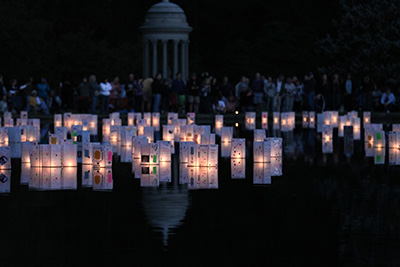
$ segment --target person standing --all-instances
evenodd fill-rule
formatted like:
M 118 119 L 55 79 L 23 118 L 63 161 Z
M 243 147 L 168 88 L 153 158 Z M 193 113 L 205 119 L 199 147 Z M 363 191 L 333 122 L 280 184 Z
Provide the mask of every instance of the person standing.
M 115 77 L 111 83 L 110 83 L 112 88 L 110 92 L 110 103 L 114 108 L 114 110 L 117 110 L 119 106 L 119 100 L 121 92 L 121 85 L 119 82 L 119 77 Z
M 383 92 L 381 99 L 381 103 L 383 106 L 384 110 L 388 113 L 390 113 L 391 109 L 392 109 L 395 102 L 395 97 L 393 93 L 391 93 L 391 89 L 389 87 L 384 94 Z
M 205 78 L 205 79 L 202 85 L 200 93 L 200 103 L 202 103 L 200 110 L 201 113 L 206 113 L 206 114 L 210 113 L 211 107 L 210 99 L 211 87 L 211 83 L 210 78 Z
M 345 85 L 345 93 L 344 102 L 346 111 L 348 111 L 352 110 L 353 91 L 352 89 L 353 87 L 352 83 L 351 76 L 349 73 L 346 78 Z
M 289 112 L 293 111 L 294 99 L 294 94 L 296 87 L 293 82 L 293 80 L 289 77 L 288 76 L 287 81 L 284 86 L 284 96 L 283 109 L 285 112 Z
M 42 77 L 41 80 L 41 82 L 37 84 L 38 92 L 38 96 L 42 98 L 45 102 L 47 98 L 50 91 L 50 88 L 47 82 L 46 78 Z
M 144 110 L 142 111 L 151 112 L 152 102 L 152 88 L 153 78 L 149 77 L 142 82 L 143 100 Z
M 341 105 L 341 86 L 338 74 L 334 74 L 333 77 L 331 89 L 332 95 L 332 107 L 331 105 L 332 110 L 338 111 Z
M 163 84 L 162 78 L 162 74 L 160 73 L 158 73 L 153 81 L 152 86 L 152 93 L 154 101 L 153 104 L 153 112 L 160 112 L 160 108 L 162 96 L 161 95 Z
M 261 77 L 260 73 L 256 73 L 255 75 L 255 79 L 253 81 L 251 85 L 251 90 L 253 91 L 254 99 L 253 97 L 254 104 L 256 108 L 256 111 L 259 112 L 262 110 L 263 102 L 263 97 L 264 81 Z
M 89 100 L 90 96 L 89 89 L 89 83 L 86 77 L 85 76 L 80 84 L 79 83 L 78 90 L 78 95 L 79 93 L 78 100 L 78 108 L 79 112 L 83 112 L 87 110 L 88 109 L 88 105 L 87 104 Z M 52 110 L 50 105 L 47 106 Z
M 112 88 L 111 84 L 109 83 L 107 78 L 105 78 L 100 84 L 100 88 L 101 106 L 101 110 L 102 114 L 107 114 L 109 109 L 109 99 Z
M 233 88 L 231 84 L 230 85 L 229 80 L 227 76 L 224 76 L 223 81 L 219 86 L 219 90 L 222 95 L 224 103 L 225 102 L 226 102 L 230 95 L 234 95 Z
M 177 110 L 181 109 L 179 108 L 185 106 L 185 83 L 182 79 L 182 77 L 181 73 L 177 73 L 176 76 L 176 78 L 172 81 L 171 88 L 171 94 L 172 106 Z
M 277 80 L 276 85 L 276 91 L 277 91 L 274 102 L 274 111 L 278 111 L 279 112 L 281 110 L 282 96 L 284 89 L 284 76 L 282 75 L 281 74 Z
M 198 81 L 197 82 L 197 77 L 196 73 L 192 73 L 191 77 L 187 83 L 188 100 L 189 106 L 189 112 L 193 112 L 197 113 L 198 111 L 199 106 L 200 102 L 200 85 Z
M 89 86 L 88 84 L 89 92 L 89 96 L 91 99 L 91 112 L 92 114 L 96 114 L 96 106 L 98 97 L 100 94 L 100 87 L 96 80 L 96 76 L 95 75 L 91 75 L 90 77 L 89 75 Z
M 272 78 L 270 75 L 267 80 L 265 82 L 264 88 L 264 92 L 266 97 L 267 109 L 268 112 L 272 113 L 274 109 L 273 108 L 274 102 L 277 92 L 275 84 L 272 80 Z

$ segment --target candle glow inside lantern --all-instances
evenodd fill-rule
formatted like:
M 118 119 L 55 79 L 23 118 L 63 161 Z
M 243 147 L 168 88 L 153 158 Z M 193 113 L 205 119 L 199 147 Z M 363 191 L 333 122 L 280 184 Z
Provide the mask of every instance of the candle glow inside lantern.
M 152 115 L 152 126 L 153 126 L 155 131 L 160 131 L 160 113 L 158 112 L 153 112 Z
M 308 111 L 303 111 L 302 114 L 302 127 L 304 128 L 308 128 L 309 126 L 309 115 Z
M 9 141 L 8 134 L 8 128 L 4 127 L 0 127 L 0 142 L 1 146 L 8 146 Z
M 215 134 L 219 136 L 221 135 L 221 130 L 223 126 L 223 119 L 224 119 L 223 115 L 215 115 Z
M 270 167 L 271 163 L 255 162 L 253 165 L 253 184 L 271 184 L 271 177 L 270 172 L 271 174 Z
M 232 159 L 245 158 L 246 154 L 246 152 L 245 139 L 233 138 L 231 144 L 231 157 Z
M 295 112 L 288 112 L 288 130 L 290 130 L 290 131 L 294 129 L 295 127 Z
M 189 159 L 189 150 L 190 146 L 194 144 L 194 142 L 180 142 L 179 145 L 179 162 L 182 163 L 187 163 Z
M 353 118 L 352 124 L 353 126 L 353 134 L 354 140 L 360 140 L 361 138 L 361 127 L 360 118 Z
M 90 118 L 89 125 L 90 133 L 91 135 L 95 135 L 95 137 L 98 133 L 98 116 L 96 115 L 91 115 Z
M 321 114 L 323 114 L 323 125 L 331 125 L 332 119 L 332 115 L 330 111 L 325 111 Z
M 144 127 L 144 136 L 146 136 L 149 141 L 149 143 L 152 143 L 154 140 L 154 128 L 151 126 L 147 127 Z
M 32 146 L 37 144 L 33 142 L 22 142 L 21 145 L 21 163 L 29 163 L 29 167 L 30 165 L 30 151 Z
M 245 115 L 245 127 L 247 130 L 251 130 L 255 129 L 256 113 L 254 112 L 246 112 Z
M 144 112 L 143 115 L 143 119 L 145 127 L 147 127 L 152 126 L 151 121 L 152 123 L 152 117 L 151 112 Z
M 327 153 L 333 153 L 333 126 L 331 125 L 323 125 L 322 136 L 322 153 L 326 154 Z
M 169 141 L 162 141 L 158 140 L 157 142 L 159 153 L 159 161 L 162 162 L 171 162 L 171 142 Z
M 396 148 L 389 148 L 389 158 L 388 156 L 389 165 L 400 165 L 400 150 Z
M 64 127 L 66 127 L 69 132 L 71 129 L 72 124 L 73 126 L 72 113 L 64 113 L 63 116 Z
M 271 152 L 271 143 L 266 141 L 261 141 L 257 142 L 254 142 L 253 145 L 253 158 L 254 162 L 269 162 L 270 164 Z
M 265 129 L 254 129 L 253 133 L 254 137 L 254 142 L 263 142 L 266 137 L 266 134 Z
M 135 125 L 134 121 L 135 122 L 134 114 L 136 113 L 130 112 L 128 114 L 127 120 L 128 126 L 133 126 Z
M 345 136 L 344 135 L 344 126 L 346 126 L 347 118 L 346 114 L 345 116 L 339 116 L 338 132 L 338 136 L 341 137 Z
M 92 144 L 92 152 L 93 166 L 99 168 L 97 167 L 104 168 L 111 168 L 112 166 L 112 155 L 113 157 L 112 147 L 109 145 Z
M 76 167 L 77 165 L 77 146 L 78 145 L 74 144 L 65 143 L 61 145 L 62 147 L 62 166 L 65 167 Z
M 181 139 L 181 130 L 180 132 L 181 126 L 186 126 L 186 119 L 175 119 L 177 120 L 172 120 L 172 125 L 174 125 L 174 140 L 175 142 L 179 142 Z
M 310 111 L 309 114 L 309 128 L 310 128 L 314 129 L 315 127 L 315 113 L 314 111 Z
M 167 113 L 168 125 L 171 125 L 173 120 L 177 120 L 178 118 L 178 113 L 170 112 Z
M 389 148 L 393 148 L 400 149 L 400 132 L 390 131 L 388 134 L 388 142 Z
M 288 131 L 288 114 L 287 112 L 283 112 L 282 111 L 280 120 L 281 122 L 281 131 L 285 132 Z
M 121 133 L 121 146 L 126 147 L 130 147 L 133 145 L 132 141 L 135 131 L 136 128 L 133 126 L 130 126 L 126 127 L 122 127 L 120 131 Z
M 160 182 L 171 182 L 171 177 L 172 179 L 171 172 L 171 162 L 160 162 L 159 167 L 159 178 Z
M 384 148 L 385 146 L 385 132 L 383 131 L 376 131 L 374 134 L 374 147 L 377 148 Z
M 175 146 L 174 142 L 175 136 L 174 138 L 175 126 L 173 125 L 163 125 L 163 140 L 165 141 L 169 141 L 171 146 L 170 153 L 174 154 L 175 152 Z
M 268 129 L 268 112 L 262 112 L 261 115 L 261 128 L 264 129 Z
M 62 114 L 55 114 L 54 117 L 54 131 L 56 127 L 62 127 Z
M 41 145 L 36 145 L 34 144 L 29 147 L 30 149 L 30 161 L 31 167 L 62 167 L 62 146 L 60 145 L 49 145 L 45 144 Z
M 195 124 L 195 114 L 194 112 L 191 112 L 187 113 L 187 123 L 188 125 L 192 125 Z
M 273 112 L 273 129 L 279 129 L 280 127 L 280 112 Z
M 233 128 L 231 127 L 222 127 L 221 132 L 221 142 L 226 143 L 230 143 L 233 137 Z
M 367 111 L 364 111 L 363 114 L 363 127 L 365 128 L 366 126 L 371 124 L 371 112 Z

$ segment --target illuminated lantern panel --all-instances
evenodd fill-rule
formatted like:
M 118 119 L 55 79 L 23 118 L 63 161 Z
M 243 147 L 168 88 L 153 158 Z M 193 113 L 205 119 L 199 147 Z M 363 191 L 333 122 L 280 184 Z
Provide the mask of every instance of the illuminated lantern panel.
M 309 128 L 310 128 L 314 129 L 315 127 L 315 112 L 311 111 L 309 113 Z
M 160 182 L 171 182 L 172 175 L 171 174 L 171 162 L 160 162 L 159 167 L 159 178 Z
M 261 115 L 261 128 L 264 129 L 268 129 L 268 112 L 262 112 Z
M 92 145 L 101 145 L 98 143 L 83 143 L 82 148 L 82 164 L 85 165 L 93 165 L 93 160 L 92 153 L 93 155 L 92 149 Z
M 89 123 L 89 127 L 91 135 L 97 135 L 98 133 L 98 116 L 96 115 L 91 115 Z
M 375 147 L 374 150 L 374 164 L 381 165 L 381 164 L 385 164 L 385 148 L 383 147 Z
M 233 140 L 232 138 L 231 149 L 231 157 L 232 159 L 241 158 L 245 158 L 246 154 L 246 152 L 245 139 L 241 139 L 235 138 Z
M 331 125 L 335 128 L 339 127 L 338 126 L 339 120 L 339 112 L 337 111 L 332 111 L 330 112 L 331 114 Z
M 188 166 L 198 166 L 198 149 L 199 145 L 195 144 L 189 144 L 188 147 Z
M 254 112 L 246 112 L 245 115 L 245 127 L 247 130 L 251 130 L 255 129 L 255 127 L 256 113 Z
M 9 141 L 8 134 L 8 128 L 4 127 L 0 127 L 0 142 L 1 146 L 8 146 Z
M 195 124 L 195 113 L 191 112 L 192 113 L 187 113 L 187 125 L 191 125 Z
M 147 127 L 152 126 L 151 121 L 152 123 L 152 116 L 150 112 L 144 112 L 143 115 L 143 119 L 145 127 Z
M 28 125 L 28 119 L 25 119 L 17 118 L 16 123 L 17 126 L 23 126 Z
M 166 141 L 170 141 L 170 144 L 171 148 L 170 152 L 174 154 L 175 152 L 175 147 L 174 143 L 175 137 L 175 126 L 173 125 L 163 125 L 163 140 Z
M 389 148 L 389 158 L 388 156 L 389 165 L 400 165 L 400 150 L 396 148 Z
M 392 127 L 392 131 L 396 132 L 400 132 L 400 124 L 393 124 Z
M 82 131 L 82 126 L 80 125 L 72 125 L 71 128 L 71 138 L 74 144 L 77 144 L 77 133 L 78 131 Z
M 224 143 L 230 143 L 233 137 L 233 128 L 231 127 L 222 127 L 221 132 L 221 142 Z
M 137 125 L 138 125 L 138 122 L 141 121 L 142 121 L 142 114 L 140 113 L 134 113 L 133 117 L 134 115 L 134 124 Z
M 271 154 L 271 158 L 276 157 L 282 157 L 282 138 L 274 137 L 268 137 L 270 138 L 266 138 L 265 141 L 270 143 Z M 272 162 L 272 159 L 271 160 Z
M 168 121 L 168 125 L 172 125 L 172 121 L 175 120 L 179 119 L 178 118 L 178 113 L 168 112 L 167 115 Z
M 109 119 L 103 119 L 102 122 L 102 141 L 105 142 L 110 142 L 111 123 L 111 120 Z
M 383 131 L 376 131 L 374 134 L 374 147 L 377 148 L 384 148 L 385 146 L 385 132 Z
M 254 142 L 260 142 L 264 141 L 264 140 L 266 137 L 266 133 L 264 129 L 255 129 L 253 133 L 254 133 Z
M 171 149 L 172 149 L 171 145 L 171 141 L 157 141 L 157 143 L 159 151 L 159 161 L 162 162 L 171 162 Z
M 331 125 L 323 125 L 322 136 L 322 152 L 325 153 L 333 153 L 333 126 Z
M 288 121 L 288 114 L 287 112 L 283 112 L 279 115 L 281 115 L 280 122 L 281 120 L 281 131 L 284 132 L 288 131 L 289 130 Z
M 128 126 L 133 126 L 135 125 L 134 121 L 135 122 L 134 114 L 136 114 L 131 112 L 129 113 L 128 114 L 128 120 L 127 118 L 128 122 Z
M 215 144 L 215 134 L 211 134 L 206 133 L 202 134 L 201 135 L 201 144 Z
M 245 159 L 243 158 L 232 158 L 231 161 L 231 178 L 234 179 L 244 179 L 245 177 Z
M 132 145 L 132 141 L 134 134 L 134 127 L 123 127 L 121 130 L 121 146 L 127 147 L 131 147 Z
M 57 141 L 61 142 L 61 140 L 67 140 L 67 135 L 68 131 L 66 127 L 56 127 L 55 130 L 55 135 L 57 135 L 59 140 Z
M 161 113 L 156 112 L 152 113 L 152 126 L 153 126 L 155 131 L 160 131 L 160 114 Z
M 107 168 L 113 167 L 112 166 L 112 158 L 113 154 L 112 149 L 110 145 L 102 145 L 92 144 L 92 153 L 93 163 L 94 167 Z
M 11 151 L 9 147 L 0 147 L 0 170 L 12 169 L 11 168 Z
M 273 112 L 273 129 L 279 129 L 280 127 L 280 112 Z
M 288 130 L 292 131 L 295 127 L 295 112 L 289 112 L 288 115 Z
M 192 145 L 194 145 L 194 142 L 180 142 L 179 145 L 179 162 L 182 163 L 187 163 L 189 159 L 189 147 Z
M 154 140 L 154 128 L 151 126 L 147 127 L 144 127 L 144 134 L 142 135 L 146 136 L 149 141 L 149 143 L 152 143 Z
M 14 121 L 11 117 L 11 119 L 4 119 L 4 127 L 13 127 L 14 125 Z
M 62 163 L 63 167 L 76 167 L 77 165 L 77 145 L 64 143 L 62 146 Z
M 388 138 L 389 148 L 393 148 L 400 149 L 400 132 L 399 132 L 392 131 L 388 133 Z
M 368 111 L 364 111 L 363 114 L 363 126 L 364 128 L 369 125 L 371 124 L 371 112 Z
M 133 142 L 132 151 L 133 159 L 141 159 L 141 146 L 144 144 L 148 143 L 148 140 L 146 136 L 134 136 L 133 138 Z
M 49 139 L 48 143 L 51 145 L 58 145 L 62 143 L 60 136 L 61 135 L 55 134 L 53 134 L 49 133 L 48 136 L 49 134 Z
M 21 145 L 21 163 L 29 163 L 30 165 L 30 151 L 32 146 L 37 143 L 31 142 L 22 142 Z
M 223 121 L 224 119 L 223 115 L 215 115 L 215 134 L 219 136 L 221 135 L 221 131 L 223 126 Z
M 274 176 L 281 176 L 282 174 L 282 157 L 274 157 L 276 158 L 271 158 L 271 174 L 269 175 Z
M 85 131 L 81 130 L 83 131 L 77 131 L 77 137 L 76 135 L 77 141 L 77 159 L 78 163 L 82 163 L 83 155 L 83 144 L 86 143 L 90 143 L 90 133 L 89 131 Z
M 343 137 L 344 135 L 344 126 L 346 126 L 347 118 L 347 116 L 339 116 L 338 131 L 338 135 L 339 137 Z
M 353 126 L 353 134 L 354 140 L 360 140 L 361 138 L 361 125 L 360 118 L 353 118 L 352 124 Z
M 302 114 L 302 127 L 304 128 L 308 128 L 309 126 L 309 115 L 308 111 L 303 111 Z

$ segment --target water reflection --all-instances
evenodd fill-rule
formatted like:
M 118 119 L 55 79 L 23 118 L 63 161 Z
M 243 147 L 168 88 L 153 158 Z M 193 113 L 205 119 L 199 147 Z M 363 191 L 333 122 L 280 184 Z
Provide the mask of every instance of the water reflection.
M 245 179 L 246 175 L 245 168 L 246 165 L 245 164 L 246 159 L 242 158 L 234 158 L 236 159 L 231 159 L 231 178 L 234 179 Z
M 257 162 L 259 163 L 254 163 L 253 168 L 253 184 L 271 184 L 271 164 L 269 163 Z
M 112 169 L 110 168 L 93 168 L 92 172 L 93 174 L 93 191 L 112 191 L 113 187 L 113 182 Z
M 51 168 L 31 167 L 30 169 L 29 190 L 38 190 L 42 191 L 53 190 L 77 190 L 77 167 Z M 26 171 L 23 172 L 26 173 Z
M 10 193 L 11 183 L 11 170 L 0 170 L 0 193 Z

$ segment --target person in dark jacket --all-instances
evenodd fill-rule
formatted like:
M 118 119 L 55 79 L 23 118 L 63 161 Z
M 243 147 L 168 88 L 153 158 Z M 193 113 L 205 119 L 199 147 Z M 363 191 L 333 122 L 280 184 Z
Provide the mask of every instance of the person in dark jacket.
M 158 73 L 155 78 L 152 84 L 152 92 L 154 101 L 153 104 L 153 112 L 160 112 L 160 106 L 162 98 L 162 95 L 161 95 L 163 88 L 162 74 L 160 73 Z
M 100 93 L 100 87 L 96 80 L 96 76 L 95 75 L 91 75 L 89 78 L 89 95 L 91 99 L 92 103 L 91 108 L 91 112 L 92 114 L 96 114 L 96 106 L 98 97 Z
M 191 77 L 187 83 L 187 89 L 189 108 L 189 112 L 198 112 L 198 110 L 200 102 L 200 95 L 199 97 L 200 91 L 200 83 L 197 79 L 197 77 L 196 73 L 192 73 Z

